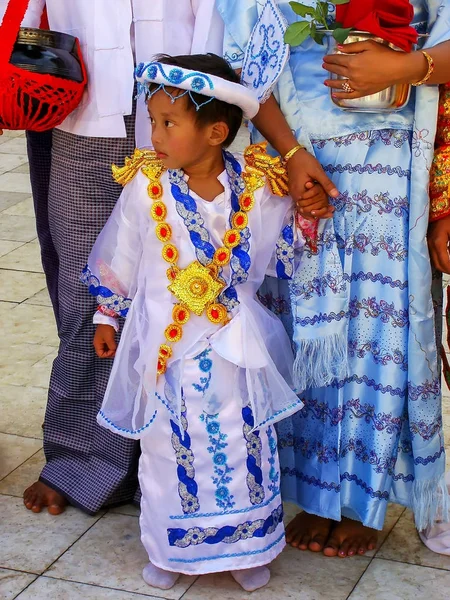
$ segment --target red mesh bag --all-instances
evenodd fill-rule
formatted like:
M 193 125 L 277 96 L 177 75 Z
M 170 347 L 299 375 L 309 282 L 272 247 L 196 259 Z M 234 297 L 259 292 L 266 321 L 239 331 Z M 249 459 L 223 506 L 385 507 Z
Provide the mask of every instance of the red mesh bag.
M 59 125 L 80 103 L 87 81 L 87 76 L 78 41 L 76 40 L 77 57 L 80 63 L 83 79 L 79 82 L 53 75 L 35 73 L 14 65 L 10 62 L 16 40 L 30 0 L 10 0 L 0 27 L 0 129 L 42 131 L 47 130 Z

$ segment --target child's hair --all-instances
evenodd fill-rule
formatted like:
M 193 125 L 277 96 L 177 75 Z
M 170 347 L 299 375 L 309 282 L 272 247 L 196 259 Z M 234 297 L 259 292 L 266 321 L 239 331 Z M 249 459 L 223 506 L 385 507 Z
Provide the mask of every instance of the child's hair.
M 205 54 L 172 56 L 166 55 L 159 55 L 154 59 L 161 63 L 200 72 L 216 76 L 234 83 L 240 83 L 240 78 L 228 63 L 223 58 L 211 53 Z M 221 100 L 213 99 L 213 100 L 201 106 L 196 112 L 196 121 L 201 125 L 206 125 L 218 122 L 225 122 L 228 126 L 229 130 L 229 134 L 223 144 L 224 148 L 232 144 L 241 126 L 243 118 L 243 113 L 242 109 L 235 105 L 227 103 Z M 200 106 L 205 100 L 205 96 L 191 92 L 193 98 Z M 188 108 L 196 111 L 196 105 L 188 98 Z M 154 91 L 158 86 L 158 84 L 152 84 L 149 91 Z

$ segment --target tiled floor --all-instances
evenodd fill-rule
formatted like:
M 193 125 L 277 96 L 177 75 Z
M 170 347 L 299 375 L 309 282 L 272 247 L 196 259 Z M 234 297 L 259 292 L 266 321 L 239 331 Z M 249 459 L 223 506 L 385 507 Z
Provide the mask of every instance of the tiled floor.
M 57 338 L 39 258 L 27 170 L 25 139 L 21 133 L 6 133 L 0 140 L 0 307 L 2 311 L 2 333 L 0 337 L 0 516 L 0 599 L 40 600 L 51 598 L 57 600 L 137 600 L 142 597 L 193 600 L 242 600 L 251 596 L 242 592 L 228 574 L 197 578 L 183 577 L 172 591 L 163 592 L 147 587 L 139 575 L 147 559 L 139 541 L 138 513 L 136 508 L 127 506 L 89 517 L 72 508 L 60 517 L 52 517 L 45 512 L 36 516 L 24 509 L 21 498 L 23 488 L 37 477 L 44 462 L 41 425 L 43 418 L 50 367 L 57 350 Z M 420 543 L 408 511 L 391 505 L 380 549 L 371 556 L 342 560 L 287 549 L 272 566 L 272 579 L 268 587 L 253 595 L 261 600 L 345 600 L 415 600 L 419 598 L 442 600 L 450 598 L 450 559 L 430 552 Z M 450 397 L 444 400 L 450 408 Z

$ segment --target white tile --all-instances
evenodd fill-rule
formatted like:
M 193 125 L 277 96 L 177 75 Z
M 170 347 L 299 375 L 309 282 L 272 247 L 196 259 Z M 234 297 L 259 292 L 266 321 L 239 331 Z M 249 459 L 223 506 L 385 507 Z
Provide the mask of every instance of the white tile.
M 17 249 L 18 248 L 23 245 L 23 242 L 14 241 L 0 240 L 0 257 L 2 257 Z
M 139 520 L 134 517 L 123 515 L 108 513 L 58 560 L 51 567 L 47 573 L 51 577 L 96 585 L 103 585 L 108 581 L 108 586 L 129 592 L 153 594 L 167 599 L 178 600 L 193 582 L 195 578 L 183 576 L 170 591 L 157 590 L 148 586 L 141 577 L 142 568 L 148 563 L 148 557 L 140 542 Z
M 3 494 L 20 498 L 22 498 L 25 490 L 27 488 L 34 482 L 38 480 L 41 472 L 45 464 L 45 456 L 43 450 L 41 449 L 24 463 L 0 481 L 0 494 Z
M 0 269 L 9 269 L 19 271 L 23 271 L 43 273 L 40 252 L 40 247 L 38 241 L 36 240 L 25 244 L 14 250 L 5 256 L 0 258 Z
M 28 193 L 30 196 L 32 191 L 31 188 L 30 178 L 28 174 L 8 172 L 0 175 L 0 190 L 3 191 L 9 192 Z M 7 145 L 5 144 L 0 147 L 0 152 Z
M 374 559 L 348 600 L 420 600 L 424 599 L 435 600 L 448 600 L 450 596 L 450 573 L 441 570 L 382 560 Z
M 13 138 L 21 137 L 24 138 L 26 133 L 22 130 L 3 130 L 3 132 L 1 136 L 0 137 L 0 143 L 5 142 Z
M 137 506 L 133 504 L 127 504 L 119 506 L 118 506 L 109 510 L 110 513 L 120 514 L 132 516 L 137 517 L 139 517 L 140 513 L 140 508 Z
M 97 587 L 84 584 L 52 579 L 48 577 L 42 576 L 37 579 L 31 586 L 17 597 L 17 600 L 47 600 L 51 599 L 56 600 L 143 600 L 144 597 L 155 598 L 155 596 L 127 593 L 119 590 L 107 589 L 108 581 L 104 582 L 104 587 Z
M 45 288 L 45 289 L 39 292 L 30 298 L 25 301 L 25 304 L 30 304 L 34 305 L 52 307 L 51 301 L 48 292 L 47 288 Z
M 99 517 L 91 517 L 74 508 L 70 507 L 61 515 L 54 517 L 45 510 L 38 514 L 29 511 L 24 507 L 22 499 L 8 496 L 0 496 L 0 507 L 2 518 L 0 522 L 0 566 L 11 569 L 26 571 L 32 573 L 40 574 L 46 569 L 82 535 L 92 526 Z
M 0 161 L 0 175 L 6 172 L 11 171 L 27 163 L 27 156 L 22 154 L 2 154 Z
M 23 136 L 19 136 L 7 139 L 2 136 L 0 139 L 2 142 L 0 145 L 0 154 L 13 154 L 26 155 L 27 150 L 26 145 L 26 138 Z
M 57 335 L 53 311 L 51 308 L 44 306 L 36 306 L 28 304 L 18 304 L 11 312 L 8 316 L 8 320 L 3 323 L 2 334 L 0 338 L 0 347 L 2 344 L 41 344 L 47 346 L 58 347 L 59 343 Z M 44 277 L 40 275 L 28 273 L 20 273 L 20 275 L 31 277 Z
M 48 392 L 45 388 L 39 387 L 8 385 L 2 383 L 0 386 L 0 394 L 2 410 L 2 415 L 0 421 L 0 432 L 26 437 L 30 437 L 38 439 L 42 437 L 42 425 L 44 418 Z M 33 348 L 39 348 L 39 345 L 34 345 Z M 3 364 L 0 361 L 0 370 Z
M 258 600 L 280 600 L 284 599 L 319 600 L 346 600 L 371 561 L 365 557 L 352 557 L 351 559 L 327 558 L 320 554 L 305 552 L 288 547 L 283 552 L 270 566 L 271 579 L 268 585 L 253 594 L 245 593 L 228 573 L 201 576 L 183 597 L 183 600 L 210 600 L 215 597 L 224 600 L 242 600 L 254 598 Z
M 0 215 L 0 239 L 13 241 L 28 242 L 36 238 L 37 235 L 36 230 L 36 223 L 34 218 L 14 215 L 6 215 L 3 211 Z
M 4 211 L 4 214 L 15 216 L 23 216 L 35 218 L 34 206 L 32 196 L 12 206 Z
M 388 560 L 392 560 L 419 565 L 437 568 L 450 571 L 450 557 L 434 553 L 427 548 L 421 541 L 416 530 L 411 511 L 407 510 L 400 519 L 377 554 L 377 558 L 382 558 Z
M 8 570 L 0 568 L 0 596 L 1 600 L 12 600 L 33 581 L 37 577 L 34 575 Z
M 46 287 L 45 275 L 38 273 L 33 273 L 10 270 L 0 269 L 0 300 L 16 302 L 22 302 L 34 295 Z
M 42 446 L 42 441 L 35 439 L 16 436 L 8 434 L 0 433 L 0 479 L 4 478 L 11 472 L 18 467 L 38 451 Z M 0 564 L 0 566 L 8 566 Z
M 8 192 L 0 191 L 0 212 L 4 211 L 10 207 L 15 205 L 25 200 L 29 197 L 29 194 L 23 193 Z M 0 161 L 2 156 L 0 155 Z

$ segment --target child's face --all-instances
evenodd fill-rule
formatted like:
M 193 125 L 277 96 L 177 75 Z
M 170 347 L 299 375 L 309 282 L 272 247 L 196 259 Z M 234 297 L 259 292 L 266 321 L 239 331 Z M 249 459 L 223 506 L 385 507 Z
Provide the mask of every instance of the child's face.
M 178 98 L 173 103 L 171 99 L 162 89 L 148 100 L 148 109 L 152 126 L 152 142 L 157 155 L 163 162 L 166 168 L 172 169 L 187 168 L 202 160 L 212 148 L 209 142 L 210 131 L 208 126 L 201 126 L 197 123 L 195 110 L 188 108 L 188 98 Z

